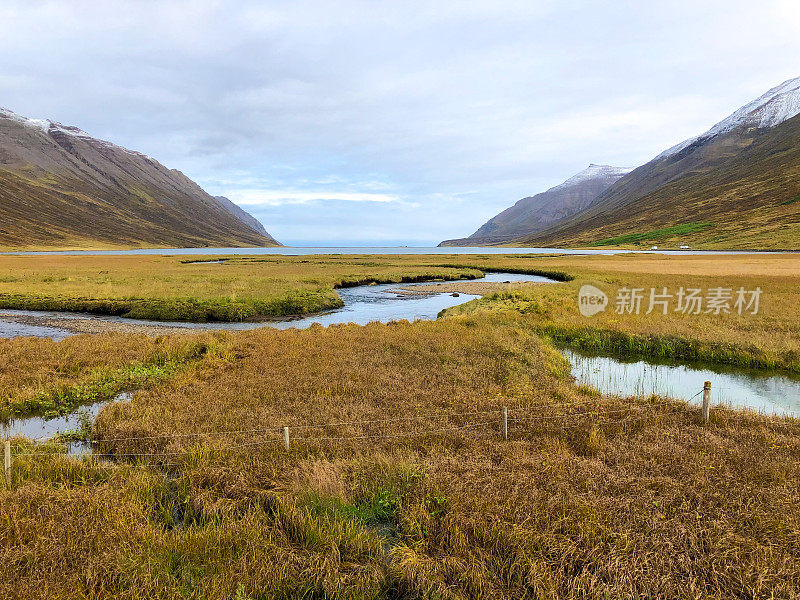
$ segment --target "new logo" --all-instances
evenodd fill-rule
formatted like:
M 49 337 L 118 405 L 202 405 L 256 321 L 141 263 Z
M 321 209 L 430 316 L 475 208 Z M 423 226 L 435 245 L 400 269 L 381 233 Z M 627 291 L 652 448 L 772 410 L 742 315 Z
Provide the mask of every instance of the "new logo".
M 608 304 L 608 297 L 603 291 L 594 286 L 588 284 L 581 286 L 578 297 L 578 304 L 580 313 L 587 318 L 605 310 Z

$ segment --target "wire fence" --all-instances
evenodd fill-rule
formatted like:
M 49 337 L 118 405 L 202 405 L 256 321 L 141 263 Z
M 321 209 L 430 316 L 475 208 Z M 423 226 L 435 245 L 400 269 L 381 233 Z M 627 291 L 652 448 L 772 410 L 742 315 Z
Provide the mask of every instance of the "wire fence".
M 167 462 L 177 457 L 190 458 L 193 452 L 205 453 L 204 459 L 211 462 L 221 460 L 221 453 L 243 452 L 270 445 L 283 446 L 288 452 L 292 444 L 301 445 L 340 443 L 361 443 L 368 441 L 420 438 L 459 432 L 481 432 L 509 440 L 509 426 L 517 440 L 543 432 L 541 426 L 549 433 L 587 427 L 625 426 L 646 421 L 657 424 L 670 423 L 693 415 L 688 409 L 690 401 L 703 394 L 701 416 L 703 421 L 709 421 L 711 393 L 710 383 L 686 401 L 674 400 L 645 404 L 632 404 L 619 408 L 600 409 L 594 401 L 581 400 L 457 412 L 440 410 L 406 416 L 319 423 L 297 423 L 280 427 L 219 430 L 106 438 L 101 437 L 91 442 L 91 449 L 102 449 L 115 443 L 146 442 L 194 439 L 228 439 L 243 435 L 252 438 L 239 443 L 145 452 L 93 451 L 78 455 L 66 455 L 55 448 L 44 450 L 39 446 L 12 453 L 9 439 L 4 442 L 4 474 L 7 485 L 11 485 L 11 469 L 14 458 L 67 457 L 90 460 L 95 467 L 111 470 L 121 466 L 143 468 L 180 466 L 179 462 Z M 402 423 L 423 424 L 409 430 L 390 433 L 379 431 L 368 432 L 369 428 L 396 426 Z M 361 429 L 348 435 L 308 435 L 312 432 L 322 432 L 353 427 Z M 305 435 L 289 435 L 294 431 L 302 431 Z M 457 420 L 468 420 L 473 422 L 453 424 Z M 560 411 L 554 415 L 546 411 Z
M 635 423 L 652 419 L 656 416 L 661 419 L 675 419 L 687 416 L 684 403 L 675 400 L 648 404 L 636 404 L 614 409 L 598 409 L 593 401 L 576 401 L 465 411 L 433 411 L 409 416 L 306 424 L 301 423 L 288 426 L 245 429 L 211 430 L 207 431 L 104 438 L 93 440 L 93 446 L 103 448 L 115 443 L 227 438 L 239 436 L 264 437 L 212 448 L 216 451 L 228 452 L 282 444 L 289 450 L 290 444 L 311 444 L 341 442 L 356 442 L 425 437 L 458 432 L 481 431 L 494 434 L 500 433 L 507 439 L 509 426 L 519 435 L 527 429 L 533 433 L 532 427 L 536 422 L 548 424 L 552 428 L 565 430 L 589 425 L 599 427 Z M 171 457 L 188 456 L 193 449 L 184 449 L 141 452 L 90 452 L 76 457 L 112 461 L 153 459 L 166 466 L 163 460 Z M 386 425 L 393 426 L 401 423 L 422 423 L 423 426 L 393 433 L 364 431 L 372 427 Z M 35 448 L 13 453 L 13 458 L 65 456 L 55 450 L 45 451 Z M 361 431 L 346 435 L 308 435 L 315 431 L 323 432 L 346 427 L 359 427 Z M 476 418 L 480 421 L 455 424 L 441 423 L 466 419 L 471 421 Z M 289 431 L 301 431 L 302 435 L 289 437 Z M 673 411 L 657 412 L 670 406 L 675 407 Z M 555 410 L 558 414 L 541 414 Z

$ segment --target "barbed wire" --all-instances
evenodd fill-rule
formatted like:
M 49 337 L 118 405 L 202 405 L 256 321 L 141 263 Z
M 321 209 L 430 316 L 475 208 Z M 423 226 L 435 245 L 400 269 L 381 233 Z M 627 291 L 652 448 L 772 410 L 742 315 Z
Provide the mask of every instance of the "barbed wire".
M 673 412 L 671 413 L 667 413 L 655 415 L 648 415 L 630 419 L 623 419 L 611 421 L 604 421 L 593 423 L 593 425 L 602 426 L 636 422 L 652 419 L 656 417 L 669 419 L 667 418 L 685 417 L 687 413 L 677 412 Z M 561 428 L 563 429 L 567 429 L 579 427 L 582 424 L 576 424 L 574 425 L 566 425 Z
M 670 420 L 688 417 L 687 405 L 706 390 L 702 389 L 688 399 L 673 399 L 651 404 L 634 403 L 617 409 L 599 409 L 559 414 L 529 414 L 533 412 L 574 407 L 596 406 L 596 400 L 579 400 L 511 407 L 507 407 L 507 426 L 522 434 L 524 426 L 533 422 L 567 420 L 555 427 L 562 431 L 588 426 L 601 427 L 641 422 L 647 420 Z M 181 463 L 160 460 L 179 456 L 191 459 L 192 449 L 145 452 L 94 452 L 71 456 L 56 451 L 48 452 L 36 451 L 12 453 L 13 457 L 29 457 L 76 458 L 90 464 L 91 467 L 110 471 L 123 467 L 148 469 L 156 464 L 161 467 L 180 467 Z M 224 453 L 252 449 L 272 444 L 281 444 L 285 441 L 280 437 L 282 425 L 250 429 L 237 429 L 109 438 L 101 438 L 91 441 L 92 446 L 109 444 L 115 442 L 134 442 L 244 435 L 270 435 L 264 439 L 213 448 L 216 452 Z M 496 431 L 503 426 L 498 419 L 431 429 L 415 430 L 394 433 L 363 433 L 354 435 L 292 436 L 291 443 L 347 442 L 408 438 L 413 438 L 489 427 Z M 438 421 L 495 414 L 501 416 L 502 406 L 488 409 L 455 412 L 449 411 L 433 411 L 408 416 L 335 422 L 287 425 L 290 430 L 318 430 L 352 426 L 368 427 L 373 425 L 427 420 Z M 672 406 L 677 409 L 682 404 L 685 410 L 651 413 L 634 417 L 630 415 Z M 157 459 L 155 463 L 118 462 L 122 459 Z M 629 413 L 625 418 L 608 420 L 609 415 Z M 729 392 L 725 386 L 712 388 L 712 392 Z M 721 405 L 728 408 L 738 407 L 723 401 Z M 217 456 L 215 460 L 220 461 L 223 457 Z
M 348 436 L 291 437 L 293 442 L 353 441 L 375 439 L 393 439 L 407 437 L 417 437 L 478 428 L 499 424 L 494 420 L 429 430 L 402 432 L 394 434 L 367 434 Z M 478 411 L 442 412 L 392 418 L 290 426 L 291 429 L 318 429 L 357 425 L 369 425 L 429 419 L 440 419 L 501 413 L 501 409 L 495 408 Z M 690 401 L 703 393 L 703 389 L 686 401 L 672 400 L 654 404 L 634 404 L 619 409 L 550 415 L 521 416 L 511 415 L 511 426 L 518 426 L 524 422 L 564 419 L 576 419 L 584 417 L 601 417 L 624 412 L 650 410 Z M 156 435 L 120 438 L 107 438 L 90 442 L 96 444 L 126 441 L 142 441 L 160 439 L 183 439 L 191 437 L 268 433 L 280 434 L 280 428 L 269 428 L 229 430 Z M 185 456 L 188 450 L 126 453 L 93 453 L 80 456 L 93 460 L 105 458 L 113 459 L 128 458 L 161 458 L 171 456 Z M 515 413 L 527 413 L 534 410 L 588 405 L 590 401 L 571 401 L 510 408 Z M 228 451 L 281 443 L 281 439 L 277 437 L 227 446 L 221 450 Z M 65 456 L 57 452 L 20 452 L 13 455 L 18 457 Z M 617 424 L 654 418 L 650 415 L 636 419 L 624 419 L 613 421 L 596 421 L 595 425 Z M 585 423 L 569 425 L 561 425 L 563 429 L 578 427 Z M 686 414 L 682 412 L 658 415 L 664 417 Z
M 497 425 L 498 421 L 486 421 L 482 422 L 452 427 L 438 429 L 413 432 L 405 432 L 394 434 L 369 434 L 357 436 L 325 437 L 310 437 L 292 438 L 293 440 L 308 441 L 337 441 L 352 440 L 375 439 L 387 439 L 403 437 L 414 437 L 468 429 L 480 427 L 486 425 Z

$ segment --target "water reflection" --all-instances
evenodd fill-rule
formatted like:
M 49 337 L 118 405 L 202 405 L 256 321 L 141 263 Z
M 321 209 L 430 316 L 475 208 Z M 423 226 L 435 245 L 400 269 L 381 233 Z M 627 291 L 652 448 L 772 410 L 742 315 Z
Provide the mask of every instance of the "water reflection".
M 479 296 L 461 293 L 456 297 L 448 293 L 424 295 L 408 294 L 399 294 L 394 291 L 401 287 L 411 287 L 431 284 L 431 281 L 419 283 L 367 285 L 337 290 L 344 303 L 343 308 L 293 319 L 247 323 L 218 322 L 214 323 L 193 323 L 143 320 L 120 317 L 53 311 L 2 310 L 6 314 L 11 315 L 69 320 L 74 319 L 86 319 L 109 322 L 192 329 L 247 330 L 264 327 L 283 329 L 294 328 L 307 328 L 314 324 L 327 325 L 347 323 L 364 324 L 375 321 L 384 323 L 394 320 L 434 320 L 440 311 L 469 301 Z M 474 281 L 489 282 L 531 282 L 554 283 L 551 279 L 533 275 L 500 272 L 496 272 Z M 28 335 L 51 338 L 56 333 L 31 331 Z M 0 337 L 5 337 L 0 327 Z
M 0 338 L 31 337 L 39 337 L 44 338 L 48 337 L 56 341 L 59 341 L 73 334 L 72 332 L 62 329 L 54 327 L 25 324 L 7 320 L 0 319 Z
M 700 392 L 705 381 L 712 381 L 712 404 L 723 404 L 736 408 L 748 408 L 767 414 L 800 416 L 800 380 L 781 374 L 754 370 L 675 364 L 658 364 L 642 360 L 627 362 L 607 356 L 595 356 L 564 348 L 563 353 L 572 364 L 572 373 L 579 383 L 599 390 L 604 393 L 625 396 L 647 396 L 653 394 L 701 403 Z
M 122 392 L 110 401 L 104 401 L 81 407 L 72 413 L 56 417 L 49 418 L 42 416 L 31 416 L 19 418 L 13 418 L 6 422 L 0 422 L 0 439 L 22 436 L 34 441 L 43 442 L 61 434 L 77 431 L 85 421 L 93 422 L 102 408 L 111 402 L 126 402 L 131 400 L 132 392 Z M 84 441 L 75 441 L 65 444 L 69 454 L 85 454 L 91 452 L 91 445 Z

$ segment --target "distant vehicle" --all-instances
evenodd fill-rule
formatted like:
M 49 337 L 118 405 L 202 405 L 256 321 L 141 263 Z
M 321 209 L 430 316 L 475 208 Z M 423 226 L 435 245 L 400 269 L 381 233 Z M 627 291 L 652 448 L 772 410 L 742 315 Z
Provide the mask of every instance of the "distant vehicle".
M 688 245 L 682 245 L 678 248 L 683 249 L 690 249 L 690 246 Z
M 658 247 L 654 245 L 654 246 L 651 247 L 651 250 L 658 250 Z

